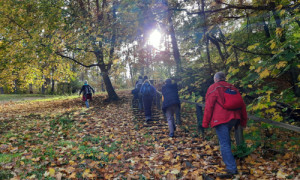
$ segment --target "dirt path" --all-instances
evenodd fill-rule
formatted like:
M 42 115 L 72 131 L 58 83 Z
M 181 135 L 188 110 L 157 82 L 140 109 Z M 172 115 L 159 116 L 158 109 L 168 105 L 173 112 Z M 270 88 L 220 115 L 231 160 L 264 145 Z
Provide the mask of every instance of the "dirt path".
M 158 121 L 148 124 L 144 123 L 143 115 L 131 109 L 131 97 L 128 92 L 122 92 L 120 101 L 113 103 L 104 103 L 104 96 L 96 96 L 91 104 L 91 109 L 86 109 L 80 99 L 49 102 L 42 102 L 24 105 L 11 105 L 1 106 L 0 112 L 2 116 L 0 134 L 0 153 L 13 156 L 10 161 L 0 162 L 0 177 L 15 177 L 15 179 L 39 179 L 47 177 L 78 179 L 111 179 L 115 178 L 120 179 L 126 178 L 131 179 L 201 179 L 205 177 L 215 178 L 217 173 L 221 172 L 224 168 L 222 164 L 218 143 L 214 139 L 206 141 L 199 137 L 194 137 L 184 128 L 177 127 L 176 138 L 169 138 L 167 123 L 157 110 L 156 115 Z M 283 155 L 277 159 L 264 159 L 255 153 L 245 159 L 237 161 L 240 174 L 235 177 L 241 179 L 274 179 L 291 175 L 296 178 L 297 161 Z M 183 119 L 184 124 L 188 125 L 190 121 Z

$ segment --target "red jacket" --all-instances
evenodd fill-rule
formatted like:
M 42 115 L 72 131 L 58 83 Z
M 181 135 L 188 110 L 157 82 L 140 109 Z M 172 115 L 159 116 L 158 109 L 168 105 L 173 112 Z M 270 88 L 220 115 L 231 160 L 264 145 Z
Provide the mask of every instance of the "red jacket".
M 228 110 L 223 108 L 220 104 L 224 104 L 224 93 L 225 87 L 219 87 L 222 86 L 232 86 L 234 90 L 238 91 L 239 90 L 232 85 L 231 84 L 224 81 L 219 81 L 219 82 L 212 84 L 208 89 L 206 95 L 205 110 L 202 125 L 204 128 L 208 128 L 210 123 L 211 128 L 220 124 L 226 123 L 233 119 L 238 119 L 240 120 L 240 124 L 244 127 L 246 127 L 247 121 L 247 116 L 246 107 L 245 103 L 243 103 L 243 107 L 239 110 Z

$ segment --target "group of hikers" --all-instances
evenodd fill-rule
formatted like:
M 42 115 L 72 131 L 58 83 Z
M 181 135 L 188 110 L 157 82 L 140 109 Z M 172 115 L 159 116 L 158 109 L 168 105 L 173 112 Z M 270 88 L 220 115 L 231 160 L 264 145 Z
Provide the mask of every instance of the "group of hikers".
M 225 73 L 221 72 L 217 72 L 214 76 L 214 83 L 208 89 L 205 98 L 205 109 L 202 123 L 202 127 L 206 128 L 210 127 L 215 129 L 219 140 L 222 158 L 226 166 L 226 173 L 231 175 L 238 174 L 237 167 L 234 157 L 231 150 L 231 143 L 230 132 L 233 127 L 237 128 L 240 125 L 246 128 L 247 118 L 246 106 L 238 89 L 226 81 Z M 169 129 L 169 137 L 173 138 L 175 135 L 176 127 L 174 117 L 175 112 L 180 108 L 180 99 L 179 99 L 177 83 L 172 81 L 171 79 L 166 79 L 162 88 L 162 109 L 166 116 Z M 140 110 L 144 109 L 145 117 L 147 122 L 151 120 L 151 107 L 153 99 L 156 94 L 156 88 L 149 82 L 147 75 L 143 78 L 140 76 L 136 83 L 135 87 L 132 91 L 134 98 L 139 100 L 139 108 Z
M 238 173 L 235 160 L 231 150 L 231 143 L 230 132 L 233 127 L 237 128 L 240 124 L 242 127 L 246 127 L 247 121 L 247 117 L 246 106 L 237 88 L 227 82 L 224 72 L 217 72 L 214 76 L 214 83 L 208 89 L 205 98 L 205 109 L 202 123 L 202 127 L 206 128 L 210 127 L 215 128 L 219 141 L 222 158 L 226 166 L 226 173 L 233 175 Z M 169 137 L 173 138 L 175 135 L 176 127 L 174 117 L 175 112 L 180 109 L 180 99 L 179 99 L 177 83 L 172 81 L 171 79 L 166 79 L 162 88 L 162 109 L 166 116 L 169 129 Z M 153 100 L 156 96 L 156 88 L 152 85 L 147 76 L 139 76 L 139 79 L 135 82 L 135 87 L 132 91 L 133 97 L 139 101 L 139 109 L 145 113 L 145 121 L 147 122 L 151 121 L 152 115 L 151 113 Z M 88 100 L 92 100 L 92 93 L 96 93 L 86 80 L 80 91 L 79 95 L 83 93 L 82 99 L 85 103 L 87 108 L 89 108 L 89 104 Z

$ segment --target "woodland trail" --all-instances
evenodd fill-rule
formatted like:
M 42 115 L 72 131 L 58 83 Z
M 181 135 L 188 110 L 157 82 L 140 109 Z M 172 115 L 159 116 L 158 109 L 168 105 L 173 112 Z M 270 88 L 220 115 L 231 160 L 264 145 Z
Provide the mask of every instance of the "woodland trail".
M 220 155 L 219 146 L 214 136 L 209 142 L 188 131 L 183 127 L 178 127 L 174 138 L 169 138 L 167 123 L 159 110 L 154 110 L 154 121 L 145 125 L 143 114 L 136 110 L 131 108 L 131 97 L 128 91 L 118 93 L 122 99 L 118 102 L 108 103 L 104 102 L 104 96 L 95 96 L 90 109 L 86 109 L 80 98 L 69 100 L 19 104 L 8 104 L 0 106 L 0 158 L 0 179 L 29 179 L 54 178 L 59 179 L 63 178 L 74 179 L 144 179 L 201 179 L 205 177 L 216 178 L 216 174 L 222 171 L 224 167 Z M 261 157 L 256 152 L 243 159 L 236 159 L 240 174 L 234 178 L 239 179 L 283 179 L 289 175 L 295 178 L 299 173 L 297 155 L 291 153 L 279 154 L 273 157 Z M 183 119 L 184 125 L 194 125 Z

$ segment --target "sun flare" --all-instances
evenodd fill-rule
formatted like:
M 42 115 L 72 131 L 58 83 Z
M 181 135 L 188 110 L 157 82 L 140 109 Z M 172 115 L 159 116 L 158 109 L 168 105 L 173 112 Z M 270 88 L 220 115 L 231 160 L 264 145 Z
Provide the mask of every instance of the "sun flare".
M 159 47 L 161 43 L 161 36 L 162 36 L 160 32 L 158 30 L 154 30 L 149 37 L 149 44 L 156 48 L 160 48 Z

